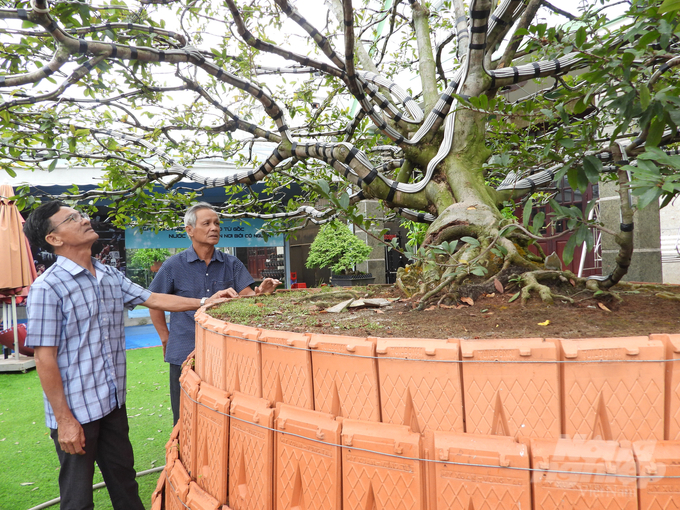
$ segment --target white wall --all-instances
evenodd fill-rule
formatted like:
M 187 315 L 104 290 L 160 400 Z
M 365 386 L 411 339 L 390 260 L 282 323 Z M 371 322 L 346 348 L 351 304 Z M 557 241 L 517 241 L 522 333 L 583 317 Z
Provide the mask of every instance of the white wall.
M 676 245 L 680 250 L 680 195 L 670 204 L 666 207 L 660 210 L 661 238 L 663 281 L 665 283 L 680 284 L 680 255 L 676 250 Z

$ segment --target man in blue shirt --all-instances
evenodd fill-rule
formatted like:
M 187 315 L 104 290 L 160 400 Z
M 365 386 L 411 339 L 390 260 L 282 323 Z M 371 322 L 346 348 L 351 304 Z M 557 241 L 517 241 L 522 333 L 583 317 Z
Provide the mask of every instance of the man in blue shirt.
M 231 297 L 258 295 L 273 292 L 281 282 L 271 278 L 264 279 L 260 286 L 251 289 L 254 280 L 242 262 L 235 257 L 215 249 L 220 239 L 220 219 L 210 204 L 203 202 L 194 205 L 187 210 L 184 221 L 187 234 L 192 243 L 191 247 L 167 259 L 163 264 L 149 287 L 151 291 L 188 297 L 199 298 L 211 295 L 219 290 L 226 289 Z M 193 313 L 179 312 L 171 313 L 169 329 L 166 323 L 164 312 L 157 310 L 150 310 L 150 316 L 163 344 L 165 361 L 170 364 L 170 392 L 174 423 L 178 422 L 180 393 L 179 378 L 181 374 L 181 365 L 195 348 L 195 326 Z
M 44 393 L 46 420 L 56 447 L 61 467 L 59 481 L 62 510 L 94 509 L 92 486 L 95 461 L 103 474 L 115 510 L 143 510 L 135 477 L 133 450 L 128 435 L 129 430 L 126 409 L 126 367 L 123 307 L 132 308 L 139 304 L 154 308 L 181 311 L 198 309 L 206 300 L 152 293 L 133 283 L 114 268 L 102 264 L 91 256 L 91 249 L 98 236 L 86 216 L 60 202 L 47 202 L 32 212 L 24 226 L 24 233 L 33 244 L 57 255 L 57 261 L 34 282 L 28 296 L 28 331 L 26 344 L 34 348 L 36 367 Z M 218 292 L 213 298 L 224 297 L 229 292 Z

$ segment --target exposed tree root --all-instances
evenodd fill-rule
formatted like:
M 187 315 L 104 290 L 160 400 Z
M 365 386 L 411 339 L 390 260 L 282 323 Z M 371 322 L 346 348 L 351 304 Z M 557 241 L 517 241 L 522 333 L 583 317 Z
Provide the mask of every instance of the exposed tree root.
M 539 282 L 550 279 L 566 278 L 565 273 L 573 277 L 571 272 L 553 271 L 540 270 L 524 273 L 521 277 L 524 284 L 521 291 L 522 304 L 525 304 L 530 298 L 532 292 L 536 292 L 541 297 L 542 301 L 548 304 L 553 304 L 555 298 L 557 298 L 572 303 L 574 302 L 573 298 L 552 292 L 550 288 Z
M 443 279 L 440 284 L 430 291 L 425 294 L 421 299 L 419 304 L 416 310 L 422 310 L 425 306 L 428 300 L 433 296 L 439 293 L 443 288 L 447 286 L 455 279 L 455 275 L 450 275 Z
M 448 218 L 449 224 L 444 223 L 433 229 L 426 243 L 433 248 L 432 252 L 412 265 L 397 272 L 397 287 L 421 310 L 433 304 L 440 305 L 446 302 L 459 302 L 464 297 L 470 297 L 475 300 L 482 294 L 495 293 L 498 280 L 506 290 L 508 285 L 517 284 L 520 290 L 521 301 L 523 305 L 535 294 L 545 303 L 552 304 L 557 299 L 574 304 L 573 297 L 555 292 L 555 287 L 566 282 L 590 292 L 599 297 L 621 300 L 620 296 L 608 290 L 625 273 L 621 270 L 605 279 L 579 278 L 569 271 L 551 270 L 544 265 L 545 254 L 535 255 L 527 247 L 535 236 L 515 224 L 516 231 L 511 232 L 497 223 L 489 222 L 487 227 L 479 227 L 484 223 L 480 221 L 470 221 L 469 214 L 476 214 L 486 218 L 487 211 L 468 206 L 464 213 L 462 204 L 456 204 L 450 208 L 452 214 L 464 215 L 456 220 Z M 680 300 L 678 296 L 669 293 L 661 297 Z M 631 287 L 631 284 L 618 283 L 619 287 Z M 627 267 L 623 256 L 620 267 Z M 447 246 L 456 248 L 449 252 Z M 660 292 L 668 289 L 659 287 Z M 629 250 L 623 250 L 627 256 Z
M 675 294 L 668 292 L 660 292 L 656 294 L 656 296 L 671 300 L 680 301 L 680 294 Z

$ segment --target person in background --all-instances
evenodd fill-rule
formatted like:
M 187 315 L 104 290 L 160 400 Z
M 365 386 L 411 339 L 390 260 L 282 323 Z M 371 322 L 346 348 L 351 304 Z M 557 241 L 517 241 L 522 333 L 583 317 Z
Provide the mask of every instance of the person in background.
M 231 297 L 250 296 L 273 292 L 281 283 L 278 279 L 267 278 L 258 286 L 253 289 L 254 280 L 244 265 L 238 258 L 215 249 L 220 239 L 220 219 L 210 204 L 201 201 L 189 208 L 186 212 L 184 220 L 186 232 L 192 243 L 189 248 L 165 260 L 149 287 L 150 291 L 196 298 L 203 298 L 225 288 Z M 180 385 L 181 365 L 195 348 L 195 325 L 193 312 L 171 312 L 169 328 L 162 311 L 151 309 L 150 314 L 152 322 L 160 337 L 163 347 L 164 359 L 170 366 L 170 393 L 174 424 L 179 420 Z
M 139 304 L 152 308 L 179 312 L 198 309 L 207 300 L 153 293 L 133 283 L 116 269 L 103 264 L 91 256 L 92 246 L 99 236 L 93 229 L 87 216 L 57 201 L 45 203 L 32 212 L 24 226 L 24 231 L 30 242 L 56 255 L 56 262 L 32 283 L 27 302 L 28 327 L 26 345 L 33 347 L 37 371 L 43 391 L 46 421 L 56 448 L 60 463 L 59 484 L 62 510 L 94 509 L 92 487 L 95 463 L 100 467 L 114 510 L 143 510 L 144 506 L 139 497 L 126 409 L 126 361 L 123 307 L 132 308 Z M 214 294 L 208 302 L 230 294 L 223 290 Z

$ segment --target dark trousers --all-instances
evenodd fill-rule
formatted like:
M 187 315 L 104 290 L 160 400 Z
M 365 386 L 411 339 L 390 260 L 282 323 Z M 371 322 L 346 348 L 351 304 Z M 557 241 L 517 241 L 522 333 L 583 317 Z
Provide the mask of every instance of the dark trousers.
M 181 365 L 170 364 L 169 365 L 170 394 L 171 404 L 173 415 L 173 427 L 178 422 L 180 413 L 180 386 L 179 379 L 181 375 Z
M 135 477 L 133 449 L 129 439 L 129 430 L 126 407 L 116 409 L 102 419 L 82 425 L 86 442 L 84 455 L 66 454 L 59 446 L 57 429 L 51 429 L 51 436 L 55 444 L 61 467 L 59 477 L 61 503 L 60 510 L 89 510 L 94 509 L 92 484 L 96 462 L 101 470 L 114 510 L 144 510 L 138 491 L 138 486 Z

